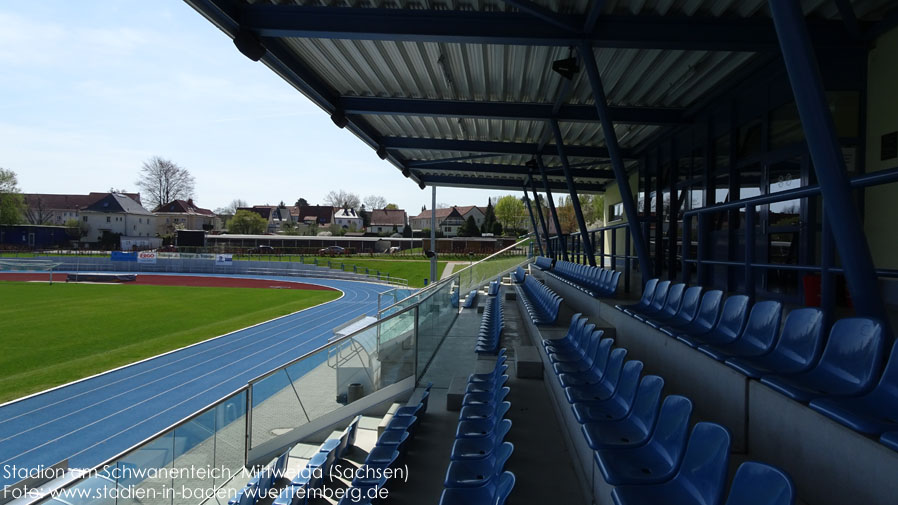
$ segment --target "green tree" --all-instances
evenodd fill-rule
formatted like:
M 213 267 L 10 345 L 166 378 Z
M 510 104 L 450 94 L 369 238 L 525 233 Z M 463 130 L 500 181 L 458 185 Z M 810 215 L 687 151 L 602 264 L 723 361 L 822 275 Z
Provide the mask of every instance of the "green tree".
M 412 238 L 413 236 L 413 231 L 410 225 L 406 225 L 403 230 L 402 234 L 404 238 Z
M 66 232 L 70 238 L 76 239 L 80 239 L 87 231 L 86 224 L 82 221 L 74 218 L 66 220 L 64 225 L 66 228 Z
M 307 200 L 303 198 L 300 198 L 296 201 L 295 206 L 300 207 L 308 206 L 309 204 Z
M 384 210 L 399 210 L 399 208 L 397 204 L 393 203 L 388 203 L 384 208 Z
M 458 236 L 467 237 L 477 237 L 481 236 L 480 230 L 477 226 L 476 221 L 473 216 L 469 216 L 469 217 L 462 226 L 458 229 Z
M 243 234 L 264 234 L 267 230 L 267 221 L 258 214 L 247 210 L 238 210 L 228 223 L 228 230 L 230 233 Z
M 19 193 L 19 189 L 17 185 L 17 178 L 15 172 L 0 167 L 0 224 L 12 225 L 21 223 L 24 210 L 24 199 Z
M 497 218 L 501 223 L 504 230 L 508 233 L 519 228 L 526 211 L 523 204 L 519 199 L 512 195 L 505 195 L 499 199 L 495 207 L 495 214 Z

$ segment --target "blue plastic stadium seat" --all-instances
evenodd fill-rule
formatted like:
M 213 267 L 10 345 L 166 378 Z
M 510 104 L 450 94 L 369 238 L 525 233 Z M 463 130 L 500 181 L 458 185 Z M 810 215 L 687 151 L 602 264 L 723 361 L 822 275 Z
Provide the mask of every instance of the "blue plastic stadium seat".
M 866 318 L 847 318 L 838 321 L 834 324 L 820 360 L 814 368 L 801 374 L 783 377 L 770 375 L 762 377 L 762 383 L 797 401 L 806 403 L 815 398 L 830 396 L 851 396 L 863 394 L 872 387 L 881 367 L 884 345 L 882 326 L 879 322 Z
M 623 348 L 617 348 L 611 351 L 601 382 L 580 386 L 574 386 L 565 388 L 565 395 L 569 403 L 597 400 L 604 400 L 610 398 L 617 386 L 626 356 L 627 350 Z
M 650 307 L 652 310 L 640 313 L 638 312 L 633 316 L 637 319 L 644 322 L 649 319 L 656 318 L 666 318 L 673 317 L 679 309 L 686 286 L 684 283 L 680 283 L 670 285 L 667 291 L 667 296 L 659 307 L 657 296 Z
M 488 296 L 494 296 L 498 295 L 501 285 L 500 281 L 491 281 L 489 284 L 488 292 Z
M 301 487 L 287 485 L 279 494 L 272 503 L 275 505 L 306 505 L 308 497 L 305 488 Z
M 669 291 L 672 281 L 666 280 L 657 283 L 651 303 L 646 307 L 641 307 L 639 306 L 624 310 L 625 313 L 637 318 L 641 314 L 653 315 L 660 312 L 666 302 Z
M 493 383 L 496 379 L 504 374 L 508 367 L 506 363 L 507 357 L 500 350 L 500 354 L 497 358 L 493 371 L 487 373 L 475 374 L 471 374 L 468 379 L 468 384 L 485 383 Z
M 692 335 L 704 333 L 711 330 L 718 318 L 723 294 L 721 290 L 711 290 L 704 293 L 695 316 L 687 321 L 682 320 L 679 316 L 669 323 L 658 328 L 661 331 L 671 336 L 684 333 Z
M 655 427 L 658 415 L 661 393 L 664 385 L 662 377 L 649 375 L 642 378 L 630 412 L 623 419 L 594 421 L 581 425 L 581 429 L 590 447 L 596 450 L 639 446 L 646 443 Z
M 540 270 L 548 270 L 552 268 L 552 260 L 553 259 L 541 256 L 538 256 L 534 262 L 534 266 Z
M 636 360 L 630 360 L 624 364 L 616 389 L 608 400 L 597 400 L 574 403 L 573 408 L 576 419 L 580 424 L 598 420 L 614 420 L 626 417 L 633 405 L 643 368 L 643 362 Z
M 533 323 L 537 325 L 549 325 L 554 324 L 557 319 L 561 301 L 561 297 L 556 294 L 549 288 L 543 284 L 537 281 L 531 276 L 527 276 L 523 283 L 523 294 L 522 301 Z
M 501 418 L 507 413 L 511 406 L 510 402 L 505 401 L 495 405 L 487 405 L 465 406 L 462 407 L 460 412 L 459 419 L 461 421 L 473 421 L 482 419 Z
M 496 354 L 499 347 L 501 335 L 504 328 L 504 316 L 503 307 L 498 297 L 492 297 L 484 306 L 480 329 L 475 350 L 479 354 Z
M 702 286 L 694 286 L 685 289 L 678 306 L 672 314 L 670 312 L 672 309 L 670 303 L 666 303 L 662 312 L 644 320 L 645 323 L 655 328 L 668 324 L 675 323 L 682 325 L 688 324 L 696 315 L 701 300 Z
M 750 461 L 741 464 L 735 473 L 725 505 L 793 505 L 795 501 L 795 492 L 794 485 L 790 477 L 780 469 L 766 464 Z
M 692 431 L 679 469 L 672 479 L 660 484 L 628 485 L 616 487 L 612 492 L 612 499 L 616 505 L 718 505 L 721 501 L 725 487 L 729 459 L 730 435 L 724 427 L 713 423 L 700 422 L 696 424 Z
M 898 452 L 898 431 L 894 431 L 883 434 L 881 438 L 880 437 L 880 442 L 894 450 Z
M 498 388 L 491 392 L 475 393 L 466 393 L 462 400 L 462 406 L 477 405 L 495 405 L 501 403 L 510 391 L 508 387 L 501 387 L 503 388 Z
M 494 392 L 496 389 L 504 386 L 509 378 L 507 374 L 503 374 L 495 377 L 492 381 L 475 381 L 473 382 L 469 381 L 466 385 L 466 393 L 473 393 Z M 507 365 L 502 366 L 503 371 L 507 369 Z
M 587 370 L 567 373 L 558 373 L 557 378 L 563 387 L 570 387 L 585 386 L 601 382 L 604 377 L 614 340 L 610 338 L 603 338 L 599 343 L 593 355 L 592 364 Z
M 571 319 L 567 333 L 562 338 L 554 339 L 542 339 L 542 344 L 547 350 L 547 352 L 554 352 L 553 348 L 560 348 L 568 349 L 576 345 L 576 341 L 581 337 L 578 328 L 581 329 L 589 321 L 580 313 L 575 313 Z
M 463 306 L 465 308 L 469 308 L 473 307 L 477 297 L 478 291 L 475 289 L 470 291 L 468 295 L 465 299 Z
M 619 281 L 622 273 L 621 271 L 615 271 L 607 275 L 605 279 L 600 282 L 600 286 L 597 292 L 599 297 L 611 297 L 615 296 L 619 285 Z
M 489 482 L 482 486 L 473 488 L 452 488 L 444 489 L 439 502 L 440 505 L 503 505 L 514 486 L 515 480 L 514 474 L 510 472 L 504 472 L 499 476 L 490 480 Z
M 498 421 L 494 419 L 487 420 L 467 421 L 462 421 L 458 423 L 455 439 L 468 438 L 478 438 L 495 437 L 503 431 L 507 433 L 511 426 L 511 420 L 507 419 L 503 419 Z
M 702 344 L 717 345 L 723 345 L 732 343 L 738 338 L 742 331 L 748 315 L 749 298 L 745 295 L 734 295 L 727 298 L 723 305 L 720 317 L 716 324 L 708 331 L 699 331 L 695 333 L 685 331 L 675 337 L 680 341 L 692 347 L 697 347 Z
M 777 301 L 763 301 L 755 304 L 751 310 L 745 328 L 740 336 L 731 343 L 714 346 L 708 345 L 699 346 L 700 351 L 720 361 L 724 361 L 731 356 L 759 356 L 767 353 L 772 349 L 779 328 L 782 312 L 782 304 Z
M 410 437 L 409 433 L 401 430 L 385 430 L 378 438 L 375 446 L 386 447 L 390 447 L 400 452 L 400 455 L 404 455 L 407 449 L 408 441 Z
M 571 345 L 565 346 L 552 345 L 546 347 L 546 351 L 551 362 L 556 363 L 580 361 L 593 353 L 598 342 L 594 337 L 596 337 L 595 326 L 592 322 L 582 326 L 578 326 L 576 330 L 578 335 Z
M 488 456 L 480 459 L 450 461 L 444 481 L 444 488 L 456 488 L 460 487 L 467 488 L 484 486 L 489 481 L 501 475 L 504 470 L 505 464 L 513 452 L 514 446 L 509 442 L 504 442 Z
M 661 483 L 670 479 L 678 469 L 685 450 L 691 412 L 691 402 L 674 400 L 670 403 L 666 402 L 659 417 L 658 422 L 646 443 L 638 446 L 624 446 L 597 450 L 594 457 L 599 469 L 608 483 L 616 486 L 620 485 Z
M 486 437 L 474 438 L 464 438 L 456 439 L 452 447 L 450 458 L 452 460 L 461 460 L 478 459 L 483 458 L 491 454 L 493 450 L 503 442 L 511 426 L 511 420 L 506 423 L 499 423 L 496 430 L 492 431 Z
M 648 280 L 644 286 L 643 294 L 639 302 L 635 304 L 625 305 L 615 305 L 615 308 L 626 313 L 637 307 L 642 308 L 648 308 L 651 304 L 655 289 L 659 281 L 658 277 Z
M 513 282 L 519 284 L 524 282 L 526 275 L 526 273 L 523 268 L 519 266 L 513 271 L 511 275 Z
M 870 392 L 864 396 L 852 398 L 823 398 L 812 400 L 810 404 L 811 408 L 859 432 L 877 436 L 890 431 L 898 431 L 898 343 L 893 345 L 889 360 L 877 386 Z
M 759 379 L 765 375 L 789 375 L 804 372 L 811 369 L 818 360 L 823 347 L 823 314 L 821 310 L 816 308 L 801 308 L 792 311 L 787 315 L 779 339 L 771 352 L 757 357 L 734 357 L 726 360 L 725 364 L 752 378 Z
M 382 468 L 392 466 L 400 456 L 398 450 L 391 446 L 374 446 L 369 452 L 364 462 L 369 465 Z

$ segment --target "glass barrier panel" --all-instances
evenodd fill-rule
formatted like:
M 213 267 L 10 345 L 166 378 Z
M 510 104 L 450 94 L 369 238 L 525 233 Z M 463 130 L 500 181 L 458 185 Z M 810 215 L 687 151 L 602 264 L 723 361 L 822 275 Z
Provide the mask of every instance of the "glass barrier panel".
M 213 475 L 213 486 L 217 488 L 223 486 L 229 481 L 231 476 L 236 475 L 244 467 L 246 452 L 246 417 L 247 391 L 242 391 L 236 395 L 223 401 L 214 408 L 215 424 L 216 428 L 215 437 L 215 447 L 213 467 L 217 473 Z
M 415 344 L 416 316 L 417 310 L 413 309 L 397 315 L 380 325 L 380 331 L 376 360 L 373 364 L 379 369 L 371 374 L 378 388 L 393 384 L 407 377 L 415 374 Z
M 174 457 L 175 441 L 174 431 L 169 431 L 125 455 L 111 466 L 120 495 L 116 501 L 116 505 L 171 505 L 173 501 L 172 466 Z
M 255 447 L 288 431 L 299 424 L 309 420 L 303 409 L 296 390 L 286 369 L 281 369 L 257 382 L 252 385 L 252 424 L 250 436 L 251 447 Z M 299 415 L 303 419 L 296 419 Z
M 215 409 L 210 409 L 174 429 L 174 457 L 172 477 L 174 490 L 173 505 L 196 505 L 199 501 L 194 496 L 202 496 L 205 491 L 214 485 L 208 475 L 215 463 L 216 427 Z

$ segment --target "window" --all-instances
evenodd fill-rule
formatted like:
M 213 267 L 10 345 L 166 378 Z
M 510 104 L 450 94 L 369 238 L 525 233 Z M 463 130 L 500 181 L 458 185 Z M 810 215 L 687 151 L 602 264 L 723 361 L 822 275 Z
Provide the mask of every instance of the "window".
M 623 206 L 622 202 L 609 206 L 609 222 L 623 219 Z
M 83 216 L 83 221 L 86 222 L 88 221 L 88 216 Z
M 111 222 L 111 217 L 109 216 L 106 217 L 106 222 L 109 223 Z

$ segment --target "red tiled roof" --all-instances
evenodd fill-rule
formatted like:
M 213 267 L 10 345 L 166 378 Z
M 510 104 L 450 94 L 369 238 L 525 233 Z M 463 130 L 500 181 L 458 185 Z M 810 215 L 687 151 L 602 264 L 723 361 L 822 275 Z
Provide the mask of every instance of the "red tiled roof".
M 370 223 L 371 226 L 401 226 L 406 224 L 407 219 L 407 215 L 405 211 L 400 209 L 383 209 L 381 210 L 375 210 L 371 212 Z
M 194 214 L 212 217 L 216 214 L 208 209 L 200 208 L 194 204 L 192 200 L 175 200 L 173 201 L 159 206 L 152 211 L 155 213 L 171 213 Z

